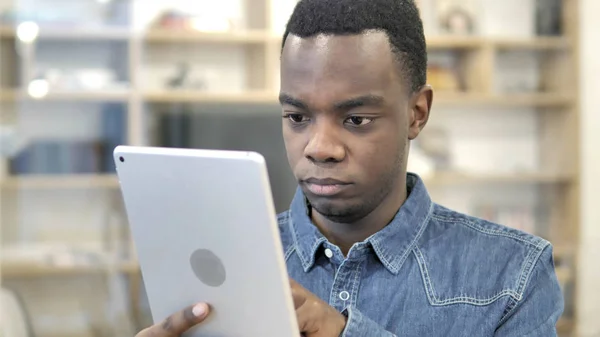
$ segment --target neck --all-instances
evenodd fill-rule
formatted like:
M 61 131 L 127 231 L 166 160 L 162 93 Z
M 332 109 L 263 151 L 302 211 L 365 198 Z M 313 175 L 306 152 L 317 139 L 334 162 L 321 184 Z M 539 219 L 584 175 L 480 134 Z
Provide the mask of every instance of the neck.
M 404 174 L 402 179 L 398 182 L 398 187 L 389 194 L 378 206 L 365 216 L 355 221 L 346 223 L 342 223 L 330 220 L 317 212 L 312 212 L 312 220 L 319 229 L 322 234 L 332 243 L 339 247 L 346 256 L 352 246 L 358 242 L 362 242 L 388 225 L 394 217 L 407 198 L 406 178 Z

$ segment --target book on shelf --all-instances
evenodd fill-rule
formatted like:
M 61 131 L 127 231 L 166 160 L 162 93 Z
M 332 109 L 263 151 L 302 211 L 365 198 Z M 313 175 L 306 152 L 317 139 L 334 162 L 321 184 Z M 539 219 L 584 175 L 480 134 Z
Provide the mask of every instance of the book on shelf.
M 563 0 L 535 0 L 535 14 L 536 32 L 538 36 L 561 36 L 563 29 L 563 25 L 562 21 L 563 13 Z
M 89 140 L 67 139 L 38 139 L 32 141 L 10 159 L 9 170 L 11 175 L 40 174 L 78 174 L 115 173 L 115 168 L 112 153 L 116 146 L 126 143 L 126 114 L 122 105 L 116 104 L 108 104 L 103 108 L 101 119 L 101 130 L 98 139 Z
M 94 141 L 45 140 L 38 140 L 32 142 L 13 158 L 10 165 L 10 173 L 14 175 L 35 174 L 69 174 L 92 173 L 99 172 L 101 168 L 101 143 Z
M 181 105 L 173 105 L 170 109 L 160 116 L 159 121 L 160 128 L 159 143 L 160 145 L 165 147 L 186 148 L 192 147 L 190 141 L 191 139 L 190 130 L 192 122 L 192 118 L 188 109 Z
M 113 151 L 116 146 L 126 144 L 127 142 L 127 115 L 125 106 L 121 104 L 108 104 L 104 106 L 102 114 L 102 138 L 104 146 L 102 148 L 102 172 L 109 173 L 116 173 L 116 168 L 113 159 Z

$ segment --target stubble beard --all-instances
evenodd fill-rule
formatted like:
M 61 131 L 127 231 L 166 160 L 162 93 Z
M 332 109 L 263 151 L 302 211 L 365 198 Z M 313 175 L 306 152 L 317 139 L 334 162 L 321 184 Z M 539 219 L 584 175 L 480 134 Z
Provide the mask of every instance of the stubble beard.
M 342 205 L 331 203 L 318 203 L 311 205 L 314 210 L 324 217 L 333 222 L 338 223 L 343 223 L 347 224 L 356 222 L 366 217 L 372 212 L 387 198 L 388 198 L 396 186 L 403 173 L 405 146 L 394 163 L 386 173 L 381 175 L 381 179 L 376 182 L 377 189 L 372 193 L 365 197 L 361 197 L 356 201 L 350 201 Z

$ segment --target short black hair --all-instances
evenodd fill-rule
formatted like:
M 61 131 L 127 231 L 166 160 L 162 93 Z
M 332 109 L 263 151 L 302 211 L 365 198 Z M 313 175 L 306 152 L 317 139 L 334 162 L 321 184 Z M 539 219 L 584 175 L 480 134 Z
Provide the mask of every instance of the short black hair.
M 408 77 L 409 85 L 414 93 L 419 90 L 426 84 L 427 76 L 427 52 L 423 26 L 419 11 L 414 0 L 299 0 L 287 24 L 282 43 L 282 51 L 288 34 L 292 34 L 302 38 L 311 37 L 319 34 L 348 35 L 359 34 L 367 30 L 378 30 L 386 33 L 403 75 Z

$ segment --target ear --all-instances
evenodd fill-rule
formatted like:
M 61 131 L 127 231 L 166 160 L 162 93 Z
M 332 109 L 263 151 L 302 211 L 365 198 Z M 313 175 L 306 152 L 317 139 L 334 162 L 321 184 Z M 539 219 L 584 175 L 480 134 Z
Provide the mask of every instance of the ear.
M 433 91 L 430 85 L 426 85 L 413 95 L 412 94 L 409 118 L 409 128 L 408 137 L 410 140 L 414 140 L 425 126 L 429 118 L 433 97 Z

